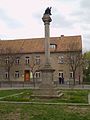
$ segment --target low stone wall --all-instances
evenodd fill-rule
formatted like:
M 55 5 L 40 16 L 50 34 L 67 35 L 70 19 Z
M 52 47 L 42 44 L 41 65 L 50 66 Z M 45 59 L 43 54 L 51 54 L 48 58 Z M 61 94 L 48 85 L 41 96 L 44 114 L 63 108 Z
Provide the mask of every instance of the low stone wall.
M 31 82 L 27 81 L 29 82 L 19 81 L 0 81 L 0 87 L 34 87 L 37 86 L 35 85 L 40 83 L 35 83 L 30 81 Z

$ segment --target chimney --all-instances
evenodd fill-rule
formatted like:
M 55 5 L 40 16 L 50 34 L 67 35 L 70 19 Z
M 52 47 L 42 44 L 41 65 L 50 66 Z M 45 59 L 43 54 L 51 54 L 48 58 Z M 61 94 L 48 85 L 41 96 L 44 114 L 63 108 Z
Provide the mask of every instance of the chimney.
M 64 35 L 61 35 L 61 41 L 63 39 Z
M 61 37 L 64 37 L 64 35 L 61 35 Z

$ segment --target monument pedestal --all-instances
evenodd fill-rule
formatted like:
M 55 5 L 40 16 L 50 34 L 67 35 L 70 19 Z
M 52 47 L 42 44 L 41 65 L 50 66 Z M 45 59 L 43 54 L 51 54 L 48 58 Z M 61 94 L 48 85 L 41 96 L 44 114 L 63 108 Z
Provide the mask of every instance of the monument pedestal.
M 55 70 L 49 65 L 46 64 L 41 70 L 40 68 L 40 70 L 42 74 L 42 81 L 39 87 L 39 89 L 37 89 L 34 91 L 34 95 L 38 97 L 50 98 L 59 97 L 60 97 L 60 91 L 57 91 L 54 86 L 53 78 L 53 74 Z

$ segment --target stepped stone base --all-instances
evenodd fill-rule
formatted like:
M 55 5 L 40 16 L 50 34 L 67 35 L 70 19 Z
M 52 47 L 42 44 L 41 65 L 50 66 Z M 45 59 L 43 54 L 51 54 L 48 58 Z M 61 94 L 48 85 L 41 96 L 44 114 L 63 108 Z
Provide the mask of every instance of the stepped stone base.
M 32 96 L 40 97 L 45 98 L 56 98 L 62 96 L 62 93 L 56 89 L 54 87 L 51 83 L 51 85 L 47 84 L 41 84 L 39 89 L 34 89 L 33 91 L 33 95 Z
M 61 95 L 60 91 L 57 91 L 54 86 L 53 81 L 53 74 L 55 70 L 52 68 L 50 64 L 45 64 L 45 66 L 40 69 L 40 70 L 42 74 L 42 82 L 39 87 L 39 89 L 37 89 L 33 90 L 33 96 L 41 97 L 48 98 L 60 97 Z
M 41 88 L 43 89 L 39 88 L 41 89 L 35 89 L 34 88 L 32 97 L 36 97 L 45 98 L 57 98 L 62 96 L 63 94 L 59 92 L 61 91 L 57 91 L 56 89 L 45 89 Z

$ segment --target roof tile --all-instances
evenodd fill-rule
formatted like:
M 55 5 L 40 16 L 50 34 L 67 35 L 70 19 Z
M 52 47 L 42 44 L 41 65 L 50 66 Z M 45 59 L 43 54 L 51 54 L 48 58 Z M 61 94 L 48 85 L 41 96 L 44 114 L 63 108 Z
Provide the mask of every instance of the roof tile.
M 9 40 L 0 40 L 0 49 L 13 48 L 14 52 L 26 53 L 39 52 L 44 52 L 44 47 L 45 49 L 44 44 L 44 42 L 45 38 L 33 38 L 31 39 L 25 39 Z M 54 51 L 58 52 L 67 51 L 71 50 L 72 48 L 72 51 L 77 51 L 82 50 L 82 42 L 80 34 L 79 36 L 68 36 L 54 37 L 50 37 L 50 44 L 54 44 L 57 45 L 57 49 Z M 72 46 L 71 49 L 70 48 L 70 46 Z

